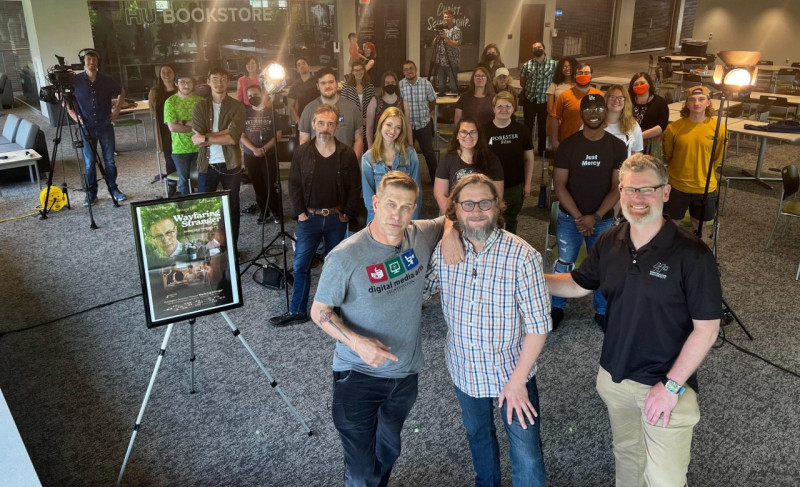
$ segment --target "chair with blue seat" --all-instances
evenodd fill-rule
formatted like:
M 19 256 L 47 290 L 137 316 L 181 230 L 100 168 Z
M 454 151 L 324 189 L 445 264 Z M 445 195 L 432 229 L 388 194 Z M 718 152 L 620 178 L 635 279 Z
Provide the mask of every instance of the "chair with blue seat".
M 769 248 L 781 217 L 787 216 L 782 235 L 784 235 L 790 219 L 789 217 L 800 217 L 800 199 L 798 199 L 798 189 L 800 189 L 800 177 L 798 174 L 798 169 L 796 165 L 786 165 L 781 171 L 783 186 L 776 219 L 766 245 L 765 250 Z M 800 265 L 795 279 L 800 279 Z

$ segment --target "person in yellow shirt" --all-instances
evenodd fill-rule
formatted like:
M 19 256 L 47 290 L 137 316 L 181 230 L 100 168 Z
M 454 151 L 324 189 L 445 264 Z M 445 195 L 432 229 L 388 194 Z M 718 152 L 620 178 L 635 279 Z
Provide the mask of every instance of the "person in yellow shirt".
M 681 110 L 681 118 L 668 126 L 664 138 L 664 157 L 668 167 L 669 183 L 672 187 L 669 200 L 664 204 L 664 213 L 677 222 L 682 220 L 688 208 L 694 229 L 698 228 L 716 127 L 716 121 L 711 103 L 709 90 L 703 86 L 697 86 L 688 90 L 688 96 L 684 106 Z M 703 214 L 703 221 L 713 220 L 715 216 L 718 191 L 716 174 L 712 172 L 708 196 Z M 718 141 L 714 150 L 713 168 L 715 169 L 721 164 L 724 151 L 725 128 L 721 125 Z

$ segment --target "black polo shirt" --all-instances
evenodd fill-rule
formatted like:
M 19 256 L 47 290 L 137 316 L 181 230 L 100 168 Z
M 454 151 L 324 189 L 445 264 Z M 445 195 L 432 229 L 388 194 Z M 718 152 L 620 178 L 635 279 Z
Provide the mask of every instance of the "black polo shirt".
M 613 381 L 618 383 L 626 379 L 652 386 L 665 378 L 694 327 L 692 320 L 712 320 L 722 318 L 722 300 L 720 280 L 714 256 L 708 247 L 694 236 L 680 230 L 666 218 L 665 223 L 657 235 L 647 244 L 635 251 L 629 235 L 629 223 L 620 224 L 601 235 L 579 268 L 571 273 L 574 280 L 582 288 L 594 290 L 599 288 L 608 302 L 606 318 L 607 328 L 603 344 L 600 365 L 610 373 Z M 686 383 L 697 391 L 697 379 L 694 373 Z

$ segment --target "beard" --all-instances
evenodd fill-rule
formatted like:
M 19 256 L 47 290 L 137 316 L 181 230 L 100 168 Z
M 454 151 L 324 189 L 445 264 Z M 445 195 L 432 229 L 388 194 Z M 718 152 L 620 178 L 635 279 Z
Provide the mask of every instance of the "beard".
M 469 216 L 465 219 L 459 218 L 459 227 L 463 238 L 475 241 L 485 241 L 494 231 L 497 227 L 497 215 L 496 213 L 486 219 L 482 225 L 470 225 Z
M 651 206 L 647 214 L 640 214 L 634 215 L 630 213 L 627 206 L 622 206 L 621 209 L 626 220 L 632 225 L 644 225 L 649 223 L 658 218 L 661 218 L 663 214 L 663 206 L 656 208 Z

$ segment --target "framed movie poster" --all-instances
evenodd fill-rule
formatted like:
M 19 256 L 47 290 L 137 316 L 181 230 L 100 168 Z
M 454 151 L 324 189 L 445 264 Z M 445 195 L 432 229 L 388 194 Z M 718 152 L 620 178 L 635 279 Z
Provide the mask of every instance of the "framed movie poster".
M 243 306 L 243 302 L 230 216 L 230 197 L 227 191 L 131 203 L 131 209 L 147 324 L 150 328 Z

